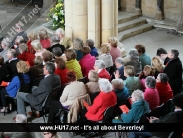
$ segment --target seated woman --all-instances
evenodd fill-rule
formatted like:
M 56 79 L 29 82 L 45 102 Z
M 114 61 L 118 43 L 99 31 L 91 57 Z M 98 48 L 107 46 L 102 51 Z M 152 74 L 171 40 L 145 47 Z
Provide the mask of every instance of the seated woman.
M 89 71 L 92 69 L 93 69 L 96 58 L 95 57 L 90 55 L 90 52 L 91 50 L 89 46 L 85 46 L 82 48 L 83 58 L 79 61 L 79 65 L 80 64 L 83 76 L 88 76 Z
M 94 69 L 97 71 L 99 79 L 100 78 L 104 78 L 110 80 L 110 75 L 106 69 L 105 68 L 105 62 L 104 64 L 103 60 L 96 60 L 94 65 Z
M 39 40 L 35 40 L 31 42 L 31 44 L 34 50 L 36 51 L 35 56 L 41 56 L 42 58 L 42 53 L 47 50 L 43 48 Z
M 156 81 L 153 77 L 149 76 L 147 77 L 146 78 L 145 84 L 146 88 L 144 94 L 144 98 L 149 104 L 150 110 L 152 110 L 158 106 L 160 105 L 160 100 L 158 92 L 156 89 Z
M 76 59 L 76 54 L 74 50 L 72 49 L 66 49 L 65 52 L 66 64 L 66 68 L 67 66 L 68 70 L 71 70 L 75 72 L 76 74 L 77 79 L 79 79 L 83 78 L 83 77 L 80 64 L 78 62 Z
M 47 50 L 42 53 L 43 63 L 44 65 L 46 62 L 50 62 L 54 63 L 54 60 L 53 53 L 51 53 L 51 52 Z
M 130 96 L 134 90 L 141 89 L 141 86 L 140 81 L 138 77 L 135 77 L 135 71 L 134 67 L 129 65 L 130 66 L 125 66 L 124 69 L 124 76 L 128 77 L 126 79 L 125 81 L 124 79 L 124 84 L 127 88 L 129 92 Z M 120 77 L 115 77 L 118 78 Z
M 61 98 L 60 96 L 60 101 L 53 101 L 50 106 L 49 111 L 48 123 L 55 123 L 55 116 L 59 110 L 59 109 L 63 109 L 64 110 L 68 109 L 70 105 L 72 105 L 76 98 L 77 98 L 86 94 L 87 93 L 86 88 L 83 82 L 81 82 L 77 81 L 77 78 L 74 72 L 73 71 L 69 71 L 68 73 L 67 71 L 67 77 L 69 84 L 64 88 Z
M 39 32 L 40 44 L 41 42 L 42 47 L 46 49 L 50 47 L 51 46 L 48 34 L 46 29 L 41 29 Z
M 167 102 L 168 100 L 173 98 L 173 92 L 168 82 L 168 78 L 166 74 L 164 73 L 159 73 L 158 77 L 157 75 L 156 84 L 156 88 L 159 94 L 160 100 L 160 105 Z
M 90 70 L 88 76 L 89 81 L 90 82 L 86 83 L 86 88 L 88 93 L 91 94 L 89 93 L 99 92 L 100 90 L 98 82 L 99 77 L 98 79 L 98 73 L 94 70 Z
M 129 97 L 129 93 L 127 87 L 126 89 L 126 85 L 125 87 L 122 79 L 114 79 L 111 81 L 113 88 L 114 92 L 116 93 L 117 99 L 117 105 L 119 105 L 123 104 L 125 100 Z
M 76 53 L 76 57 L 77 61 L 80 61 L 83 57 L 82 49 L 84 44 L 83 45 L 83 40 L 82 40 L 79 38 L 74 38 L 73 43 L 73 49 L 74 49 Z
M 59 75 L 60 76 L 61 84 L 62 86 L 68 83 L 67 76 L 66 75 L 68 71 L 67 67 L 66 69 L 65 61 L 61 58 L 56 58 L 55 61 L 55 68 L 56 66 L 55 74 Z
M 116 95 L 112 90 L 112 86 L 110 82 L 108 81 L 110 80 L 104 79 L 100 79 L 99 82 L 100 91 L 101 91 L 98 96 L 94 99 L 93 103 L 90 107 L 89 105 L 85 111 L 85 109 L 83 110 L 81 116 L 82 114 L 81 118 L 83 122 L 88 122 L 88 120 L 93 121 L 99 121 L 103 120 L 105 110 L 109 107 L 116 105 L 117 99 Z
M 132 98 L 131 98 L 133 103 L 132 106 L 132 107 L 129 111 L 128 113 L 122 113 L 121 115 L 121 119 L 113 119 L 113 121 L 111 122 L 116 123 L 137 123 L 137 122 L 143 114 L 151 112 L 150 111 L 149 106 L 147 102 L 144 100 L 144 96 L 142 91 L 140 90 L 135 90 L 132 94 Z
M 155 69 L 148 65 L 146 65 L 143 70 L 139 75 L 139 77 L 141 84 L 142 91 L 146 90 L 145 89 L 145 80 L 147 76 L 154 76 L 155 72 Z
M 126 62 L 124 66 L 125 66 L 129 65 L 134 66 L 136 74 L 139 74 L 142 70 L 142 66 L 140 61 L 139 60 L 139 55 L 137 50 L 133 48 L 131 49 L 130 49 L 128 53 L 129 60 L 127 63 Z
M 27 34 L 28 40 L 26 44 L 27 44 L 28 48 L 27 52 L 30 53 L 35 54 L 36 52 L 33 48 L 31 44 L 32 41 L 34 40 L 38 40 L 39 39 L 37 34 L 35 32 L 31 32 Z
M 164 66 L 160 59 L 157 57 L 153 57 L 151 63 L 152 68 L 156 69 L 155 70 L 155 76 L 154 74 L 155 78 L 157 78 L 158 74 L 163 72 L 164 68 Z
M 105 68 L 108 68 L 113 66 L 112 56 L 110 54 L 110 44 L 108 43 L 104 43 L 101 45 L 101 49 L 102 55 L 101 54 L 98 58 L 99 60 L 103 60 L 105 64 Z

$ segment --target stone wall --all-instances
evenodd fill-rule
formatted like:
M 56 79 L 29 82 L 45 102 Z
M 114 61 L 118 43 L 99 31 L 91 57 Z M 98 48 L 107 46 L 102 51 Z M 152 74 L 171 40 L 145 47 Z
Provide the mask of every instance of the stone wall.
M 165 19 L 175 21 L 177 21 L 179 17 L 181 8 L 181 4 L 183 3 L 183 0 L 164 0 L 164 15 Z M 157 0 L 141 0 L 142 15 L 147 17 L 156 18 L 157 6 Z M 136 0 L 121 0 L 121 4 L 122 10 L 130 12 L 135 12 L 135 4 Z

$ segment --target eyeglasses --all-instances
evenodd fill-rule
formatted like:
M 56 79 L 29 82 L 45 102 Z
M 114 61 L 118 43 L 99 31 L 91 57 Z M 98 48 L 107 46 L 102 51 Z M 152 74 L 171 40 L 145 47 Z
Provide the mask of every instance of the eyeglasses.
M 49 132 L 45 133 L 42 134 L 45 135 L 50 134 L 50 132 Z

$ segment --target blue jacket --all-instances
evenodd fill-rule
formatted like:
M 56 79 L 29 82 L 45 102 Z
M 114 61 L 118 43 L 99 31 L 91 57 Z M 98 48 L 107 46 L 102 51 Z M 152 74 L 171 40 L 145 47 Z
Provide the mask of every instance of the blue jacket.
M 127 88 L 124 86 L 125 87 L 121 90 L 119 90 L 117 89 L 113 91 L 116 93 L 117 99 L 117 103 L 121 103 L 120 102 L 125 100 L 129 97 L 129 93 Z
M 24 84 L 26 84 L 30 83 L 30 77 L 28 73 L 23 73 L 22 76 Z
M 14 98 L 16 96 L 17 92 L 20 87 L 20 81 L 18 77 L 19 76 L 14 76 L 12 80 L 6 88 L 6 90 L 9 95 L 9 96 Z
M 91 50 L 90 54 L 93 56 L 98 57 L 98 52 L 96 48 L 94 47 L 92 47 Z
M 122 66 L 117 69 L 119 71 L 120 77 L 122 80 L 126 80 L 126 77 L 124 75 L 124 67 Z
M 149 106 L 147 102 L 144 100 L 140 100 L 132 104 L 132 107 L 126 115 L 126 113 L 122 113 L 121 116 L 122 120 L 114 120 L 113 118 L 113 123 L 137 123 L 137 122 L 143 114 L 151 112 L 150 111 Z

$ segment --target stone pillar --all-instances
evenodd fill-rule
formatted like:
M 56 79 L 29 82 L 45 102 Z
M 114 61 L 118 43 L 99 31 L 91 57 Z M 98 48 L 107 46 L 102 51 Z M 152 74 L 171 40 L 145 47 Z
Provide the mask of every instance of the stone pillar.
M 88 15 L 87 4 L 87 0 L 72 0 L 72 18 L 73 38 L 79 37 L 80 38 L 85 41 L 88 37 Z
M 88 0 L 88 37 L 89 39 L 93 39 L 95 43 L 96 48 L 97 47 L 100 46 L 101 42 L 100 44 L 100 25 L 101 21 L 100 18 L 101 20 L 100 15 L 100 0 Z
M 114 36 L 117 37 L 118 37 L 118 10 L 116 10 L 118 7 L 118 0 L 114 0 Z
M 136 0 L 136 6 L 135 11 L 138 15 L 142 15 L 141 4 L 141 0 Z
M 65 10 L 65 36 L 70 37 L 72 39 L 73 39 L 72 36 L 73 38 L 72 34 L 73 30 L 72 32 L 72 0 L 64 0 Z
M 164 3 L 163 5 L 163 0 L 157 0 L 157 7 L 156 18 L 159 20 L 163 20 L 164 19 L 163 14 L 163 9 Z

